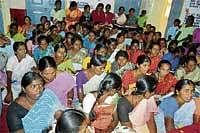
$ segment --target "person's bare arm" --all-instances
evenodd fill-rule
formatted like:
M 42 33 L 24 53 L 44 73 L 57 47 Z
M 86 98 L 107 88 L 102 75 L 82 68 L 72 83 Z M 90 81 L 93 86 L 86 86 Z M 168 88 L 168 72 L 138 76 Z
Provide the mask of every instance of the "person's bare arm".
M 147 125 L 150 133 L 157 133 L 156 123 L 155 122 L 154 115 L 155 114 L 151 113 L 150 119 L 151 120 L 147 121 Z
M 24 129 L 20 129 L 18 130 L 12 133 L 25 133 Z
M 167 132 L 175 128 L 173 119 L 169 117 L 167 117 L 165 118 L 165 122 L 166 130 Z
M 200 115 L 198 115 L 194 114 L 193 117 L 193 123 L 199 123 L 200 121 Z
M 182 32 L 180 31 L 178 31 L 175 37 L 175 39 L 176 41 Z
M 12 76 L 12 72 L 11 71 L 7 71 L 7 94 L 4 100 L 5 103 L 10 103 L 13 99 L 11 87 Z
M 112 132 L 114 130 L 117 125 L 119 121 L 118 120 L 117 111 L 115 109 L 115 112 L 113 114 L 113 121 L 111 125 Z
M 72 103 L 74 94 L 74 90 L 72 88 L 71 91 L 70 90 L 67 94 L 67 105 L 68 107 L 72 107 Z
M 84 96 L 83 89 L 84 88 L 80 88 L 78 89 L 77 90 L 78 98 L 80 103 L 84 102 L 83 101 Z

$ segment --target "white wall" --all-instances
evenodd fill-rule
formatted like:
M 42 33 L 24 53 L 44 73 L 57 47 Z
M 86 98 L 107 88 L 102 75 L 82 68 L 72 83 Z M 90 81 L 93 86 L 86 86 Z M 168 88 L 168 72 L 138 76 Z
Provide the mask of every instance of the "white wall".
M 9 7 L 11 8 L 18 9 L 25 9 L 26 7 L 25 0 L 6 0 L 6 2 L 7 2 Z
M 159 31 L 164 35 L 166 28 L 167 24 L 170 11 L 171 7 L 172 0 L 144 0 L 142 1 L 141 10 L 142 10 L 146 9 L 147 11 L 148 18 L 147 23 L 149 23 L 155 26 L 156 26 L 157 31 Z
M 7 25 L 10 24 L 10 15 L 9 4 L 8 6 L 9 1 L 7 0 L 1 0 L 1 6 L 0 10 L 2 11 L 2 15 L 3 19 L 2 17 L 3 21 L 4 25 L 3 24 L 4 32 L 5 34 L 7 30 Z
M 146 10 L 147 12 L 148 13 L 152 12 L 153 6 L 155 0 L 142 0 L 140 10 L 140 14 L 142 10 Z M 147 15 L 148 15 L 149 14 L 147 14 Z

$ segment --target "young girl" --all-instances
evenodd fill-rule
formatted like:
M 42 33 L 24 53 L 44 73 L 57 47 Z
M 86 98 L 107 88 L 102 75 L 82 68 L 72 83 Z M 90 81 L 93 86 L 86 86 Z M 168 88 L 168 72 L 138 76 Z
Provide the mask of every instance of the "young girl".
M 67 55 L 69 60 L 70 58 L 73 64 L 73 68 L 74 66 L 75 71 L 81 70 L 82 68 L 83 59 L 87 56 L 87 51 L 84 47 L 83 49 L 82 42 L 83 44 L 81 37 L 80 36 L 74 37 L 73 36 L 72 43 L 72 48 L 69 50 L 68 51 Z
M 129 57 L 130 61 L 134 64 L 136 64 L 136 63 L 138 56 L 143 55 L 144 55 L 144 52 L 140 49 L 139 48 L 139 41 L 135 39 L 133 39 L 131 43 L 130 50 L 128 50 Z
M 65 71 L 69 73 L 74 74 L 75 72 L 72 62 L 69 58 L 68 60 L 66 56 L 67 54 L 67 50 L 66 48 L 63 44 L 59 43 L 61 44 L 57 44 L 54 48 L 54 59 L 56 63 L 57 67 L 57 69 L 61 71 Z
M 94 49 L 93 57 L 94 56 L 98 56 L 99 55 L 107 59 L 107 47 L 106 46 L 102 44 L 100 44 L 96 45 L 96 47 Z M 83 69 L 87 69 L 88 67 L 89 62 L 90 64 L 91 57 L 89 56 L 85 58 L 84 57 L 83 63 L 82 67 L 83 65 Z
M 149 57 L 151 59 L 151 63 L 150 67 L 149 72 L 152 73 L 156 72 L 158 65 L 161 59 L 161 56 L 159 55 L 160 49 L 161 49 L 159 44 L 155 43 L 154 43 L 150 46 L 150 50 Z
M 137 68 L 133 70 L 130 70 L 124 73 L 124 75 L 122 77 L 122 86 L 123 86 L 122 90 L 124 94 L 126 94 L 132 92 L 134 90 L 136 81 L 137 81 L 138 77 L 145 75 L 146 75 L 150 67 L 150 64 L 151 62 L 149 57 L 144 55 L 142 55 L 138 57 L 137 62 Z
M 26 38 L 27 39 L 28 39 L 32 36 L 32 32 L 35 27 L 33 27 L 35 26 L 31 24 L 31 18 L 29 16 L 25 16 L 24 19 L 24 23 L 22 27 L 23 30 L 22 33 Z
M 117 49 L 124 50 L 126 50 L 126 47 L 124 43 L 125 38 L 125 34 L 122 32 L 121 32 L 117 34 L 117 39 L 116 37 L 117 41 Z
M 54 24 L 58 21 L 60 21 L 64 20 L 65 16 L 65 10 L 63 9 L 61 9 L 62 3 L 61 1 L 55 1 L 55 7 L 51 12 L 51 20 Z
M 36 64 L 33 58 L 27 54 L 27 52 L 26 47 L 24 42 L 15 42 L 13 46 L 13 49 L 15 53 L 15 55 L 10 57 L 8 60 L 6 67 L 7 75 L 7 95 L 5 98 L 5 102 L 9 103 L 10 102 L 12 101 L 12 98 L 15 99 L 21 91 L 21 80 L 23 76 L 26 72 L 30 71 L 34 68 L 36 68 Z
M 38 63 L 41 58 L 47 56 L 53 56 L 54 51 L 53 53 L 53 48 L 50 44 L 49 46 L 47 39 L 48 40 L 46 36 L 42 35 L 38 37 L 37 41 L 38 43 L 38 47 L 34 49 L 33 54 L 35 61 Z
M 111 38 L 109 39 L 105 42 L 104 42 L 108 49 L 107 53 L 109 57 L 111 56 L 115 49 L 117 45 L 117 42 L 115 38 Z
M 94 51 L 94 49 L 96 46 L 96 41 L 95 43 L 96 39 L 96 33 L 94 31 L 90 31 L 88 35 L 89 36 L 85 38 L 83 42 L 84 49 L 85 47 L 87 49 L 90 56 L 92 56 Z
M 124 73 L 125 72 L 129 70 L 133 70 L 135 67 L 135 65 L 130 62 L 129 62 L 128 58 L 129 59 L 128 53 L 125 51 L 120 50 L 120 52 L 119 50 L 115 57 L 115 61 L 116 62 L 112 63 L 112 72 L 114 72 L 120 76 L 121 77 Z
M 158 72 L 157 72 L 154 74 L 153 75 L 157 80 L 158 81 L 156 89 L 155 88 L 155 93 L 159 95 L 164 95 L 170 92 L 173 92 L 175 85 L 177 81 L 176 77 L 171 73 L 170 72 L 171 68 L 171 64 L 170 62 L 166 60 L 163 60 L 159 62 L 158 67 Z
M 104 71 L 106 64 L 106 59 L 101 56 L 93 56 L 90 62 L 89 67 L 85 70 L 80 71 L 76 76 L 76 80 L 77 90 L 79 101 L 81 101 L 82 103 L 83 95 L 88 93 L 89 92 L 94 90 L 88 90 L 88 88 L 84 88 L 84 84 L 86 84 L 93 76 L 97 75 L 101 75 Z

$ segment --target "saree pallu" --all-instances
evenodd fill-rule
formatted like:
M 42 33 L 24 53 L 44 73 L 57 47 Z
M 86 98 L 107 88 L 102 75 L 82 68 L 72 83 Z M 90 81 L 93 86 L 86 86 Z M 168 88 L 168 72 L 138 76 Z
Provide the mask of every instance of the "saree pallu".
M 94 75 L 89 81 L 84 84 L 83 85 L 83 90 L 85 95 L 91 92 L 96 91 L 98 90 L 100 82 L 101 82 L 106 75 L 106 73 L 102 73 L 101 75 Z
M 66 18 L 65 21 L 67 25 L 66 24 L 67 30 L 71 25 L 75 25 L 79 20 L 82 15 L 82 12 L 78 9 L 76 9 L 72 11 L 69 9 L 67 9 L 66 14 L 66 15 L 69 19 Z
M 155 57 L 150 57 L 151 61 L 150 68 L 149 69 L 149 73 L 155 73 L 157 71 L 158 65 L 161 60 L 161 56 L 153 56 Z
M 128 52 L 130 61 L 134 64 L 137 64 L 137 59 L 140 55 L 144 55 L 145 54 L 142 50 L 138 49 L 136 50 L 132 50 L 134 51 L 129 50 Z
M 116 19 L 117 17 L 116 23 L 120 25 L 124 25 L 126 23 L 127 19 L 125 14 L 124 13 L 119 16 L 117 15 Z
M 82 65 L 83 61 L 83 60 L 88 54 L 86 49 L 85 48 L 81 48 L 78 53 L 77 53 L 74 55 L 69 53 L 68 55 L 68 59 L 71 59 L 72 63 L 77 63 Z
M 122 79 L 122 88 L 123 94 L 126 94 L 128 92 L 132 92 L 135 88 L 135 84 L 137 80 L 137 78 L 133 70 L 128 70 L 130 71 L 127 71 L 123 74 Z
M 155 91 L 157 93 L 155 94 L 164 95 L 172 91 L 171 88 L 172 87 L 174 87 L 176 85 L 177 81 L 177 79 L 173 75 L 169 73 L 169 74 L 166 75 L 163 80 L 157 83 Z
M 162 111 L 163 110 L 158 107 L 158 112 L 154 115 L 154 119 L 155 119 L 157 129 L 157 133 L 166 133 L 166 130 L 164 118 L 164 112 Z
M 136 67 L 133 63 L 129 62 L 127 63 L 122 67 L 115 71 L 115 73 L 119 75 L 121 78 L 123 74 L 127 71 L 129 71 L 135 69 Z
M 129 118 L 132 124 L 132 126 L 136 131 L 138 133 L 149 133 L 149 130 L 147 126 L 147 120 L 148 122 L 151 116 L 151 113 L 156 113 L 158 110 L 154 97 L 155 96 L 153 96 L 148 99 L 143 99 L 133 110 L 133 111 L 129 113 Z
M 196 105 L 194 100 L 189 101 L 191 102 L 186 103 L 183 105 L 175 112 L 174 117 L 174 122 L 175 128 L 181 128 L 186 126 L 194 124 L 193 123 L 193 116 L 196 109 Z
M 48 89 L 44 90 L 44 91 L 39 99 L 34 105 L 31 110 L 29 110 L 28 114 L 23 118 L 22 119 L 23 126 L 26 133 L 41 133 L 42 131 L 42 130 L 46 129 L 51 126 L 53 125 L 54 121 L 54 115 L 57 110 L 63 109 L 63 108 L 57 97 L 51 90 Z
M 95 133 L 108 133 L 112 131 L 111 127 L 109 126 L 112 124 L 113 118 L 113 114 L 115 110 L 115 106 L 111 104 L 112 105 L 100 105 L 94 109 L 96 114 L 96 120 L 92 123 L 92 127 L 96 128 L 95 129 Z
M 194 100 L 189 101 L 191 102 L 186 103 L 179 108 L 174 114 L 174 122 L 175 128 L 180 128 L 190 125 L 192 125 L 193 121 L 193 115 L 195 111 L 196 107 Z M 166 130 L 164 118 L 164 112 L 159 108 L 157 113 L 154 118 L 155 118 L 157 128 L 157 132 L 166 133 Z M 175 130 L 173 131 L 177 131 L 179 130 Z M 194 133 L 192 132 L 191 132 L 189 133 Z

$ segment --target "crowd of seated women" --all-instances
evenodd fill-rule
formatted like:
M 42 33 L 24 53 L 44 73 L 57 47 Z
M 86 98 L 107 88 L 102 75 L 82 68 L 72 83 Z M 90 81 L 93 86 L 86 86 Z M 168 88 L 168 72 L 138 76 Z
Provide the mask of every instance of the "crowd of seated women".
M 0 34 L 0 86 L 1 90 L 0 97 L 0 111 L 1 115 L 0 132 L 27 133 L 53 132 L 60 133 L 160 133 L 185 131 L 189 133 L 195 133 L 199 126 L 200 116 L 200 70 L 199 66 L 200 60 L 200 46 L 198 40 L 198 29 L 193 28 L 194 16 L 188 16 L 186 23 L 180 26 L 180 22 L 175 19 L 174 24 L 167 33 L 168 37 L 162 38 L 161 32 L 156 31 L 156 27 L 146 23 L 147 18 L 146 11 L 142 11 L 140 16 L 135 15 L 135 9 L 131 8 L 128 15 L 124 14 L 125 8 L 119 7 L 119 14 L 110 13 L 111 5 L 106 5 L 105 12 L 103 3 L 98 4 L 95 10 L 90 13 L 90 5 L 85 5 L 83 13 L 79 10 L 75 1 L 71 2 L 69 9 L 67 9 L 66 14 L 62 16 L 63 12 L 60 1 L 56 1 L 50 21 L 46 16 L 41 16 L 41 23 L 37 24 L 31 24 L 31 17 L 25 16 L 25 23 L 20 31 L 16 21 L 9 25 L 9 31 L 7 35 Z M 123 26 L 119 29 L 113 25 L 114 23 Z M 123 25 L 132 26 L 136 28 L 124 28 Z

